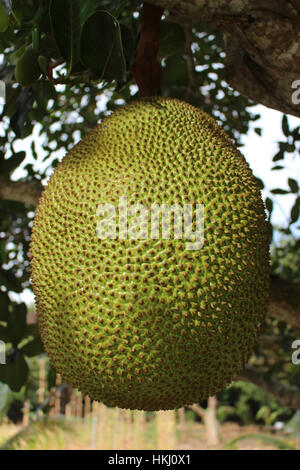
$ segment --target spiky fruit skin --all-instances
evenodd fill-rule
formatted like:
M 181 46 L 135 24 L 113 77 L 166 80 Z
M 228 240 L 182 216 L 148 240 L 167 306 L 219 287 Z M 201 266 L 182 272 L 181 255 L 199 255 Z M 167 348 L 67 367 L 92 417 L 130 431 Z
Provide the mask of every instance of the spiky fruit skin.
M 255 346 L 266 309 L 269 282 L 268 233 L 260 191 L 249 167 L 230 139 L 210 116 L 188 104 L 175 99 L 152 98 L 125 106 L 106 118 L 69 152 L 54 172 L 41 198 L 35 217 L 31 244 L 33 289 L 36 297 L 40 333 L 47 352 L 53 364 L 66 381 L 92 398 L 111 406 L 147 410 L 172 409 L 203 400 L 225 388 L 243 368 Z M 203 203 L 205 207 L 205 240 L 202 249 L 193 251 L 186 250 L 186 239 L 99 239 L 96 234 L 98 205 L 104 203 L 117 205 L 120 196 L 126 196 L 128 204 L 168 204 Z

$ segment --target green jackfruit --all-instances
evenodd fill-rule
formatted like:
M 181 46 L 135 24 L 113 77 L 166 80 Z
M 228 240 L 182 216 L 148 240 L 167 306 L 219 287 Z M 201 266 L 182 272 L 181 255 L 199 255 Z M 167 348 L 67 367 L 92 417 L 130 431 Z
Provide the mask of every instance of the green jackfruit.
M 22 55 L 18 60 L 16 64 L 15 71 L 15 78 L 18 83 L 24 87 L 29 87 L 33 85 L 38 79 L 41 74 L 41 71 L 38 62 L 38 52 L 30 47 L 25 50 L 25 51 Z
M 111 406 L 148 410 L 171 409 L 201 401 L 225 388 L 244 367 L 256 343 L 266 310 L 269 281 L 268 232 L 263 205 L 257 183 L 247 163 L 230 139 L 210 116 L 195 107 L 175 99 L 149 98 L 123 107 L 105 119 L 71 150 L 57 167 L 41 197 L 35 218 L 31 242 L 32 279 L 37 308 L 40 333 L 46 350 L 54 366 L 67 382 L 92 398 Z M 191 248 L 191 230 L 197 232 L 197 211 L 186 217 L 183 232 L 175 230 L 181 210 L 169 218 L 170 238 L 165 217 L 145 216 L 155 205 L 182 208 L 204 206 L 204 242 Z

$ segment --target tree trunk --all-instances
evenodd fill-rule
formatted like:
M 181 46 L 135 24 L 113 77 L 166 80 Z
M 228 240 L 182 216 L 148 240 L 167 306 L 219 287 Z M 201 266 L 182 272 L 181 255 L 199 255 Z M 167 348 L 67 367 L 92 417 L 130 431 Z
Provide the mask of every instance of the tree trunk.
M 209 397 L 208 399 L 207 410 L 203 409 L 200 405 L 194 404 L 188 407 L 193 410 L 202 420 L 204 424 L 206 432 L 207 442 L 208 446 L 215 446 L 219 444 L 218 427 L 218 422 L 216 417 L 217 401 L 215 397 Z

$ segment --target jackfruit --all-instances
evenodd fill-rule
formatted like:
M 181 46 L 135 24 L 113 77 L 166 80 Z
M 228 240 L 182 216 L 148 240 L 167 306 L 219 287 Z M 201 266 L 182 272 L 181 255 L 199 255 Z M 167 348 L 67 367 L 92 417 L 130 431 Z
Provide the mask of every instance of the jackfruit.
M 122 107 L 106 118 L 69 152 L 55 170 L 41 197 L 35 217 L 31 240 L 31 263 L 33 288 L 36 299 L 40 335 L 51 361 L 64 380 L 92 398 L 110 406 L 133 409 L 154 410 L 173 409 L 200 401 L 224 389 L 244 367 L 255 346 L 266 311 L 269 281 L 268 230 L 258 184 L 243 156 L 213 118 L 195 107 L 176 99 L 155 97 L 137 101 Z M 203 207 L 204 219 L 204 240 L 193 243 L 193 234 L 197 233 L 197 209 L 180 222 L 189 228 L 181 232 L 174 229 L 182 213 L 171 213 L 169 220 L 170 235 L 165 217 L 150 218 L 150 210 L 164 204 L 168 208 Z
M 29 87 L 33 85 L 37 81 L 41 74 L 41 71 L 38 62 L 38 52 L 30 47 L 29 46 L 18 60 L 16 64 L 15 71 L 15 78 L 18 83 L 24 87 Z

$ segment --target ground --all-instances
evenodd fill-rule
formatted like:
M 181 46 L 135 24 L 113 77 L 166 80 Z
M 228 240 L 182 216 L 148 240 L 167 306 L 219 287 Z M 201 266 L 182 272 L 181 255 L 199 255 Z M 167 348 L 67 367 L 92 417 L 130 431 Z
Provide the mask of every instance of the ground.
M 60 417 L 52 417 L 46 421 L 37 421 L 26 427 L 3 422 L 0 426 L 0 445 L 7 449 L 25 450 L 56 449 L 77 450 L 102 449 L 114 450 L 131 449 L 151 449 L 160 450 L 169 449 L 188 450 L 225 449 L 223 448 L 244 450 L 265 449 L 271 450 L 280 448 L 300 449 L 300 439 L 288 437 L 282 433 L 273 433 L 269 430 L 261 426 L 253 425 L 241 426 L 235 423 L 226 423 L 219 427 L 220 444 L 213 446 L 207 445 L 206 431 L 203 424 L 192 421 L 186 421 L 184 429 L 179 430 L 179 426 L 173 419 L 172 415 L 151 416 L 144 419 L 127 419 L 129 415 L 120 416 L 120 411 L 109 410 L 102 422 L 91 417 L 85 420 L 75 419 L 64 419 Z M 242 436 L 246 438 L 230 445 L 229 443 Z

